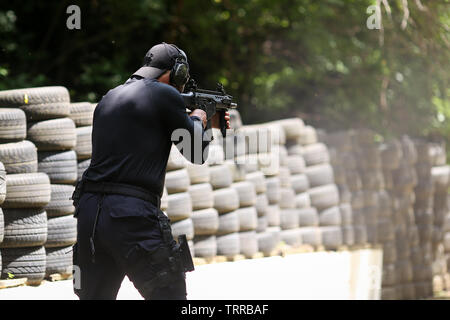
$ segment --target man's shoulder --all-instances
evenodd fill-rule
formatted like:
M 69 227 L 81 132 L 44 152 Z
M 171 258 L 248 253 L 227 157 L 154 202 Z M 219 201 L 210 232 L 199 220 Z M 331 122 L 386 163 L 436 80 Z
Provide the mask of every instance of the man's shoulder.
M 171 95 L 180 97 L 180 94 L 178 90 L 172 86 L 161 82 L 155 79 L 152 79 L 146 78 L 141 80 L 144 84 L 145 85 L 149 87 L 153 90 L 159 92 L 163 94 Z

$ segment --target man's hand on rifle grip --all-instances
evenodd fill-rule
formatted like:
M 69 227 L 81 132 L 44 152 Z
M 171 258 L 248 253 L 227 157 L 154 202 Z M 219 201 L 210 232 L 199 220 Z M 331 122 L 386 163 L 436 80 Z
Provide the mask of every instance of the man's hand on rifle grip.
M 213 128 L 220 129 L 220 114 L 219 112 L 215 112 L 217 113 L 212 117 L 211 122 L 212 129 Z M 229 112 L 225 112 L 225 118 L 227 125 L 227 129 L 231 129 L 230 124 L 230 117 Z
M 201 109 L 196 109 L 190 113 L 190 116 L 195 116 L 199 117 L 202 121 L 203 125 L 203 128 L 206 128 L 207 122 L 207 116 L 205 111 Z

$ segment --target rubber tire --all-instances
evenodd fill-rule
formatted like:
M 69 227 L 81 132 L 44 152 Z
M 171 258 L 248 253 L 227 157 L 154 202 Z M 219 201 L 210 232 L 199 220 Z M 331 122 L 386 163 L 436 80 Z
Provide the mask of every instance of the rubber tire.
M 287 119 L 284 119 L 270 122 L 270 124 L 281 125 L 284 131 L 286 139 L 294 139 L 294 140 L 301 136 L 303 130 L 305 126 L 303 121 L 299 118 L 291 118 Z
M 266 213 L 266 217 L 268 222 L 268 225 L 271 227 L 279 227 L 280 225 L 280 209 L 278 205 L 276 204 L 274 205 L 269 205 L 268 210 Z
M 45 87 L 28 88 L 8 90 L 0 91 L 0 104 L 5 107 L 17 107 L 21 106 L 25 104 L 43 104 L 61 102 L 70 102 L 70 96 L 68 91 L 65 87 L 59 86 L 49 86 Z M 29 101 L 25 103 L 24 99 L 25 93 Z
M 277 244 L 276 238 L 272 232 L 264 231 L 266 232 L 257 233 L 258 249 L 261 252 L 265 255 L 270 255 L 276 247 L 278 243 Z
M 298 209 L 281 209 L 280 212 L 280 226 L 282 230 L 292 229 L 300 227 L 299 226 L 299 216 Z
M 190 163 L 189 162 L 186 166 L 187 171 L 188 171 L 190 183 L 194 185 L 194 184 L 209 183 L 210 181 L 210 170 L 209 166 L 205 165 L 198 165 Z
M 262 217 L 266 215 L 268 208 L 269 205 L 266 193 L 262 193 L 257 195 L 257 200 L 255 206 L 258 216 L 258 217 Z
M 339 206 L 340 211 L 341 215 L 341 222 L 343 226 L 349 226 L 353 224 L 353 211 L 351 205 L 348 203 L 341 203 Z
M 25 114 L 22 110 L 18 109 L 6 108 L 0 108 L 0 143 L 6 143 L 10 142 L 21 141 L 26 138 L 26 118 Z
M 241 182 L 237 182 L 232 184 L 231 187 L 232 189 L 236 190 L 237 193 L 239 198 L 239 206 L 242 207 L 254 206 L 256 202 L 256 191 L 254 186 L 252 182 L 247 181 L 243 181 Z
M 172 235 L 174 239 L 178 239 L 178 236 L 182 235 L 186 235 L 187 240 L 193 240 L 194 236 L 194 226 L 193 222 L 191 218 L 187 218 L 187 219 L 180 220 L 176 222 L 172 223 L 171 222 Z
M 84 127 L 80 127 L 76 128 L 76 142 L 75 151 L 77 155 L 77 159 L 80 160 L 85 160 L 91 158 L 92 154 L 92 126 L 88 126 Z
M 295 203 L 296 203 L 295 207 L 298 209 L 308 208 L 311 207 L 311 202 L 309 194 L 306 192 L 298 194 L 295 197 Z
M 71 185 L 51 184 L 51 199 L 49 204 L 45 208 L 48 217 L 60 216 L 72 214 L 75 212 L 75 207 L 73 206 L 73 202 L 71 198 L 74 191 L 75 187 Z
M 332 167 L 328 164 L 322 164 L 320 165 L 316 165 L 307 167 L 305 171 L 305 173 L 308 178 L 309 184 L 311 188 L 325 185 L 334 183 L 334 172 Z
M 6 172 L 4 167 L 2 163 L 0 161 L 0 205 L 5 201 L 6 195 Z
M 326 146 L 322 143 L 318 143 L 309 145 L 303 147 L 301 151 L 306 164 L 306 166 L 319 165 L 317 164 L 329 163 L 330 159 L 330 155 Z
M 181 170 L 177 170 L 171 171 L 166 173 L 165 178 L 165 186 L 169 194 L 184 192 L 188 191 L 188 189 L 190 185 L 190 180 L 188 172 L 186 169 L 179 169 Z
M 77 181 L 81 180 L 82 176 L 87 169 L 90 165 L 91 161 L 91 159 L 86 159 L 88 160 L 83 160 L 78 162 L 77 167 Z
M 50 119 L 68 116 L 70 112 L 69 106 L 70 98 L 68 90 L 64 87 L 53 86 L 51 87 L 43 87 L 19 89 L 0 91 L 0 104 L 4 107 L 20 107 L 27 115 L 28 120 Z
M 21 142 L 2 144 L 0 144 L 0 160 L 3 164 L 7 173 L 9 174 L 24 173 L 32 173 L 37 172 L 38 168 L 38 158 L 37 149 L 35 145 L 31 142 L 26 140 Z
M 222 165 L 211 166 L 209 167 L 210 175 L 210 182 L 213 189 L 217 189 L 226 188 L 230 187 L 233 182 L 233 178 L 232 173 L 228 165 L 224 164 L 220 164 Z
M 45 173 L 27 173 L 25 174 L 13 174 L 7 175 L 7 193 L 5 201 L 2 205 L 3 208 L 34 208 L 45 207 L 50 202 L 51 196 L 50 180 Z
M 291 174 L 289 168 L 285 167 L 281 167 L 279 168 L 279 172 L 280 186 L 283 188 L 290 188 L 292 187 L 291 182 Z
M 382 279 L 382 286 L 392 286 L 396 284 L 397 282 L 396 275 L 397 273 L 395 268 L 395 264 L 384 264 L 383 262 Z
M 66 247 L 46 248 L 46 277 L 48 277 L 52 274 L 71 275 L 73 271 L 73 246 L 68 246 Z
M 278 204 L 281 198 L 281 190 L 280 181 L 278 177 L 268 177 L 270 178 L 266 178 L 266 187 L 267 191 L 266 192 L 268 200 L 270 205 Z
M 264 217 L 258 217 L 257 224 L 256 232 L 258 233 L 263 232 L 267 229 L 268 225 L 268 223 L 267 218 L 263 216 Z
M 395 239 L 395 232 L 394 227 L 391 220 L 386 218 L 381 218 L 383 219 L 378 219 L 377 224 L 377 237 L 379 242 L 383 243 L 396 240 Z
M 39 152 L 38 155 L 39 164 L 38 167 L 39 172 L 45 172 L 49 177 L 51 182 L 57 184 L 72 184 L 77 181 L 78 173 L 76 154 L 73 150 L 68 151 L 58 152 Z
M 397 252 L 396 245 L 394 241 L 389 241 L 384 243 L 383 244 L 383 264 L 388 264 L 395 263 L 397 260 Z
M 4 237 L 4 216 L 3 211 L 0 207 L 0 246 L 3 241 Z M 0 260 L 0 272 L 1 270 L 1 258 Z
M 314 227 L 319 226 L 319 216 L 316 208 L 310 207 L 312 208 L 306 208 L 300 209 L 298 210 L 299 222 L 299 226 L 303 228 L 304 227 Z
M 258 194 L 265 193 L 267 190 L 264 173 L 260 171 L 256 171 L 256 172 L 246 174 L 246 181 L 252 182 L 254 184 L 256 193 Z
M 364 216 L 364 220 L 366 224 L 375 225 L 376 225 L 378 220 L 379 220 L 378 211 L 379 213 L 379 209 L 377 206 L 373 206 L 371 207 L 366 207 L 362 209 L 362 212 Z
M 281 241 L 282 241 L 291 246 L 296 247 L 301 245 L 302 244 L 302 240 L 300 228 L 293 228 L 295 229 L 291 229 L 281 230 L 280 235 Z
M 433 167 L 431 173 L 434 186 L 434 189 L 436 193 L 445 193 L 449 186 L 450 182 L 450 166 L 441 166 L 437 167 Z
M 166 170 L 169 171 L 177 170 L 185 168 L 189 162 L 185 159 L 178 149 L 173 143 L 170 151 L 168 160 Z
M 43 246 L 37 246 L 39 247 L 16 248 L 6 248 L 1 250 L 2 262 L 1 279 L 8 279 L 11 273 L 15 279 L 26 277 L 28 284 L 36 284 L 41 282 L 45 276 L 46 262 L 46 254 Z
M 210 165 L 210 166 L 223 164 L 225 159 L 224 151 L 222 145 L 215 144 L 211 144 L 207 147 L 208 149 L 208 156 L 205 162 L 206 164 Z
M 168 207 L 168 195 L 167 190 L 164 186 L 162 197 L 161 195 L 161 201 L 160 208 L 162 211 L 166 211 Z
M 41 151 L 56 151 L 69 150 L 75 148 L 77 143 L 77 135 L 74 122 L 69 118 L 64 118 L 60 119 L 54 119 L 31 123 L 28 124 L 27 136 L 36 146 Z
M 216 209 L 212 208 L 208 209 L 199 210 L 193 212 L 191 218 L 193 222 L 195 236 L 204 235 L 215 235 L 219 228 L 219 215 Z
M 198 257 L 203 257 L 207 258 L 216 256 L 217 254 L 217 243 L 215 234 L 210 236 L 198 236 L 194 237 L 193 242 L 194 240 L 194 248 L 195 256 Z
M 315 128 L 311 126 L 307 125 L 308 126 L 305 126 L 301 132 L 300 136 L 297 138 L 297 142 L 302 145 L 308 145 L 313 144 L 318 142 L 318 135 Z
M 291 185 L 295 193 L 297 194 L 306 192 L 310 187 L 309 181 L 307 176 L 304 174 L 294 174 L 296 175 L 291 175 Z
M 221 214 L 227 213 L 235 210 L 239 208 L 240 204 L 239 203 L 239 197 L 238 193 L 235 189 L 231 188 L 226 188 L 213 191 L 214 203 L 214 208 Z
M 353 210 L 357 210 L 361 209 L 365 206 L 364 199 L 364 192 L 362 191 L 357 191 L 352 193 L 351 205 Z
M 245 232 L 239 232 L 240 249 L 240 253 L 244 255 L 245 257 L 250 258 L 255 255 L 258 251 L 258 242 L 257 238 L 256 233 L 255 231 L 247 231 Z
M 56 247 L 67 246 L 75 244 L 77 240 L 77 219 L 70 215 L 65 216 L 57 217 L 48 217 L 48 232 L 47 241 L 45 245 L 46 248 L 52 247 Z
M 355 244 L 355 234 L 353 226 L 342 226 L 342 231 L 343 243 L 344 245 L 351 246 Z
M 240 221 L 238 213 L 235 211 L 233 211 L 228 213 L 219 215 L 218 220 L 219 218 L 219 224 L 216 235 L 220 235 L 229 234 L 229 233 L 238 232 L 240 228 Z
M 229 257 L 239 254 L 241 252 L 240 245 L 240 237 L 238 232 L 233 232 L 235 233 L 225 234 L 227 235 L 216 236 L 217 248 L 217 254 Z
M 338 206 L 334 206 L 319 212 L 319 226 L 323 227 L 330 226 L 341 226 L 342 224 L 341 214 Z
M 336 249 L 343 244 L 343 237 L 341 227 L 337 226 L 321 226 L 320 229 L 322 240 L 322 245 L 327 249 Z
M 96 104 L 95 103 L 83 102 L 80 102 L 76 103 L 70 103 L 70 109 L 69 118 L 71 118 L 74 122 L 77 128 L 78 127 L 92 126 L 93 121 L 93 117 L 96 106 Z
M 233 182 L 237 182 L 244 181 L 246 177 L 246 175 L 245 166 L 237 163 L 233 160 L 228 160 L 224 162 L 229 168 L 232 173 Z
M 317 208 L 317 210 L 321 211 L 330 207 L 338 205 L 339 201 L 339 195 L 338 191 L 337 186 L 333 184 L 312 188 L 308 192 L 311 199 L 311 205 Z
M 306 244 L 314 246 L 320 246 L 322 243 L 320 228 L 315 226 L 310 226 L 312 227 L 300 227 L 299 230 L 300 235 L 302 244 Z
M 236 210 L 239 220 L 239 231 L 247 231 L 256 230 L 258 221 L 257 220 L 257 213 L 255 207 L 243 207 L 245 208 L 240 208 Z
M 174 222 L 188 218 L 190 218 L 192 213 L 192 202 L 189 193 L 183 192 L 184 193 L 179 193 L 168 195 L 167 200 L 168 198 L 168 206 L 166 212 L 170 220 Z
M 289 170 L 292 175 L 297 174 L 302 174 L 305 172 L 306 166 L 305 161 L 302 156 L 298 155 L 289 155 L 287 158 L 287 166 Z
M 291 188 L 283 188 L 285 187 L 281 188 L 281 198 L 279 203 L 280 209 L 292 209 L 296 208 L 296 196 L 294 190 Z
M 354 231 L 355 246 L 356 245 L 362 245 L 367 244 L 367 230 L 365 226 L 363 225 L 353 225 Z
M 47 239 L 47 217 L 46 212 L 42 209 L 4 209 L 4 237 L 3 241 L 0 245 L 0 248 L 13 248 L 24 247 L 43 246 Z
M 359 191 L 362 189 L 362 183 L 361 178 L 358 172 L 356 171 L 350 170 L 346 170 L 346 182 L 347 186 L 352 193 Z
M 209 183 L 205 183 L 201 184 L 193 185 L 188 187 L 188 192 L 191 198 L 193 210 L 198 210 L 210 208 L 214 207 L 214 199 L 212 187 Z

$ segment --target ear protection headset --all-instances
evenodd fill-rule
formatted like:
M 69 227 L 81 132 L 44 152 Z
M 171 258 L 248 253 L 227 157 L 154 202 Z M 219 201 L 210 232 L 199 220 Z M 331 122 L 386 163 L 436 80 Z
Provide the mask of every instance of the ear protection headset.
M 190 77 L 189 74 L 189 66 L 187 62 L 187 57 L 185 53 L 175 45 L 171 44 L 169 45 L 173 47 L 178 51 L 179 55 L 175 56 L 171 55 L 169 50 L 167 48 L 168 44 L 164 42 L 163 43 L 168 53 L 168 54 L 175 62 L 170 72 L 170 83 L 177 87 L 181 87 L 187 83 Z

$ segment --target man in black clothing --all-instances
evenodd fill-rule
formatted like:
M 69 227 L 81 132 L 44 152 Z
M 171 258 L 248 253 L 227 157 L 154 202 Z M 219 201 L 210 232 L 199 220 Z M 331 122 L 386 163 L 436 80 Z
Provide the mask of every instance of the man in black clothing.
M 182 144 L 190 141 L 189 161 L 201 164 L 205 161 L 203 154 L 211 138 L 205 131 L 206 113 L 198 108 L 188 116 L 181 94 L 189 77 L 189 67 L 185 53 L 174 45 L 163 43 L 151 48 L 145 57 L 144 66 L 137 71 L 123 84 L 109 91 L 98 104 L 94 113 L 92 140 L 92 157 L 90 166 L 84 173 L 73 197 L 78 221 L 77 243 L 74 247 L 73 257 L 74 263 L 79 269 L 79 279 L 74 279 L 74 290 L 80 299 L 115 299 L 126 274 L 145 299 L 186 299 L 185 273 L 176 258 L 177 246 L 172 236 L 168 219 L 160 209 L 160 198 L 163 191 L 166 167 L 172 143 L 172 135 L 175 130 L 184 130 L 189 139 L 184 136 Z M 218 127 L 218 114 L 212 118 L 213 127 Z M 229 127 L 229 114 L 225 118 Z

